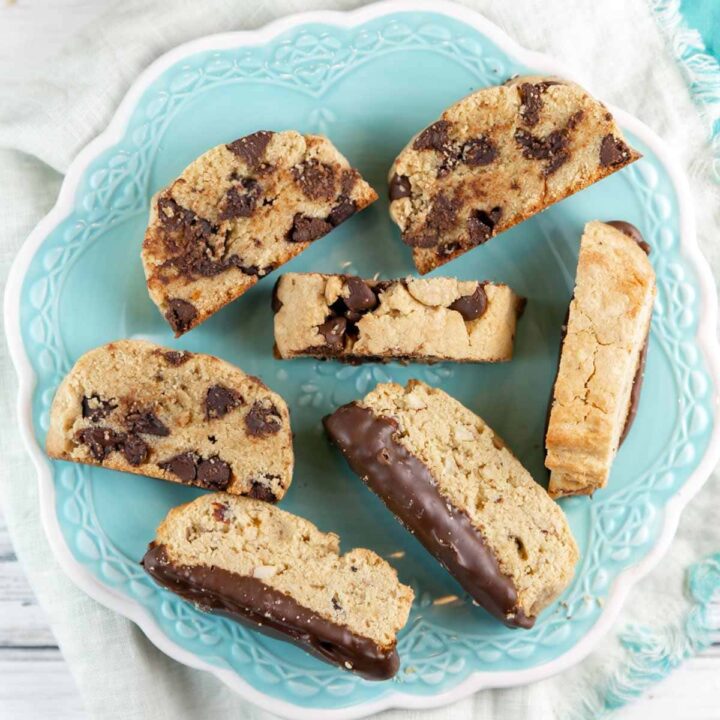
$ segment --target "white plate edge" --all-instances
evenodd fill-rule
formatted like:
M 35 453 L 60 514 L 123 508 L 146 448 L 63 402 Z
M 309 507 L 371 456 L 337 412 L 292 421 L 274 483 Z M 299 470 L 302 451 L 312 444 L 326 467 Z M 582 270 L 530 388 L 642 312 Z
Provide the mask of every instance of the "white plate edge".
M 22 246 L 10 270 L 4 298 L 4 319 L 10 354 L 20 380 L 16 408 L 21 435 L 38 474 L 41 517 L 50 546 L 64 571 L 76 585 L 98 602 L 133 621 L 162 652 L 185 665 L 212 673 L 242 696 L 263 709 L 296 720 L 351 720 L 392 708 L 430 708 L 452 703 L 484 688 L 516 686 L 544 679 L 580 662 L 612 626 L 631 587 L 653 567 L 666 552 L 674 536 L 682 509 L 705 482 L 720 459 L 720 422 L 716 419 L 708 448 L 692 475 L 665 506 L 665 524 L 653 549 L 640 562 L 624 570 L 614 580 L 601 615 L 593 627 L 573 648 L 551 662 L 522 671 L 475 672 L 451 690 L 430 696 L 414 695 L 393 691 L 378 700 L 338 709 L 305 708 L 258 692 L 234 671 L 207 664 L 169 639 L 142 606 L 99 582 L 96 577 L 75 561 L 64 540 L 54 508 L 55 494 L 49 462 L 33 436 L 31 407 L 35 378 L 23 346 L 20 328 L 20 293 L 26 270 L 46 235 L 72 210 L 72 200 L 83 175 L 91 161 L 121 139 L 137 102 L 152 82 L 178 61 L 198 52 L 265 43 L 299 24 L 316 23 L 350 27 L 393 13 L 421 11 L 444 15 L 465 23 L 484 34 L 510 56 L 538 71 L 570 78 L 578 77 L 553 59 L 520 46 L 493 23 L 472 10 L 448 1 L 441 4 L 428 0 L 385 0 L 349 12 L 325 11 L 301 13 L 281 18 L 257 30 L 231 32 L 208 36 L 185 43 L 161 56 L 139 75 L 123 99 L 105 131 L 87 145 L 71 163 L 54 207 L 37 225 Z M 701 314 L 696 339 L 707 361 L 710 378 L 720 378 L 720 347 L 715 333 L 718 305 L 714 279 L 697 242 L 689 183 L 683 171 L 664 143 L 648 126 L 621 110 L 610 108 L 621 126 L 629 129 L 654 151 L 668 171 L 679 198 L 681 249 L 697 274 L 701 292 Z M 720 389 L 716 383 L 713 388 L 715 408 L 719 405 Z

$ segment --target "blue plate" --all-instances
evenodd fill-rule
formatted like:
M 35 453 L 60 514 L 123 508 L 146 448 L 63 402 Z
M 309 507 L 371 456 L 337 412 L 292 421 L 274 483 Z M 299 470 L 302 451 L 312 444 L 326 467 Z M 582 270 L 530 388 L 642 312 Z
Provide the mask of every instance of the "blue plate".
M 529 300 L 519 327 L 514 361 L 497 365 L 345 365 L 307 360 L 274 360 L 270 295 L 277 273 L 178 341 L 147 296 L 139 254 L 151 196 L 206 149 L 262 128 L 327 134 L 384 198 L 286 265 L 285 271 L 341 271 L 396 278 L 413 272 L 410 254 L 389 219 L 385 196 L 387 168 L 409 137 L 467 92 L 528 72 L 570 74 L 546 58 L 521 50 L 496 28 L 468 11 L 450 7 L 441 14 L 424 5 L 379 4 L 348 15 L 325 13 L 289 19 L 257 32 L 210 37 L 173 51 L 140 77 L 107 132 L 81 154 L 68 176 L 56 208 L 34 232 L 16 264 L 8 290 L 6 323 L 21 380 L 21 421 L 40 474 L 44 520 L 52 544 L 69 575 L 92 596 L 136 621 L 162 650 L 183 662 L 213 671 L 249 699 L 273 711 L 295 717 L 356 717 L 391 705 L 423 707 L 451 701 L 479 688 L 536 680 L 580 660 L 610 624 L 628 588 L 669 545 L 681 507 L 708 475 L 719 448 L 715 408 L 718 349 L 713 338 L 716 299 L 709 272 L 697 249 L 684 178 L 667 157 L 660 141 L 635 119 L 614 111 L 643 159 L 443 267 L 440 274 L 505 281 Z M 403 666 L 394 681 L 371 683 L 319 662 L 299 650 L 198 610 L 156 586 L 137 564 L 167 509 L 198 496 L 199 490 L 111 471 L 45 460 L 41 454 L 53 392 L 76 359 L 91 348 L 120 337 L 140 337 L 177 348 L 216 354 L 258 376 L 286 398 L 292 412 L 297 460 L 294 482 L 282 506 L 341 536 L 344 549 L 365 545 L 389 560 L 417 594 L 410 621 L 398 640 Z M 320 418 L 338 405 L 363 395 L 380 381 L 417 378 L 446 390 L 488 421 L 537 479 L 543 484 L 543 425 L 559 347 L 560 328 L 572 291 L 580 235 L 586 220 L 625 218 L 639 227 L 650 244 L 659 285 L 643 395 L 634 429 L 618 454 L 608 486 L 591 498 L 574 498 L 561 502 L 582 551 L 574 583 L 530 631 L 508 630 L 479 609 L 348 469 L 322 436 Z

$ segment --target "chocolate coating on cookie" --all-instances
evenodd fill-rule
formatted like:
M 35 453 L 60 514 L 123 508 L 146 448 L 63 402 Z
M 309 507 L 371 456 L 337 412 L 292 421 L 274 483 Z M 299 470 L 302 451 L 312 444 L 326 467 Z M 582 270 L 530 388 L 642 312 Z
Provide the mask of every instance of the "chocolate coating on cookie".
M 308 609 L 286 594 L 267 585 L 260 580 L 214 566 L 200 565 L 194 566 L 180 565 L 172 562 L 165 547 L 152 542 L 141 563 L 146 571 L 160 584 L 205 610 L 230 618 L 272 637 L 290 641 L 326 661 L 345 669 L 349 669 L 370 680 L 385 680 L 395 675 L 399 667 L 399 658 L 395 648 L 383 649 L 370 639 L 356 634 Z
M 645 240 L 638 228 L 632 224 L 626 221 L 616 220 L 612 220 L 605 223 L 615 228 L 636 242 L 646 254 L 650 255 L 651 247 Z
M 517 591 L 511 579 L 501 571 L 496 558 L 480 533 L 472 524 L 468 516 L 442 496 L 428 467 L 396 440 L 397 426 L 390 419 L 376 416 L 372 411 L 353 402 L 340 408 L 322 420 L 332 442 L 338 446 L 354 472 L 377 494 L 400 521 L 453 576 L 480 605 L 511 627 L 531 628 L 535 618 L 526 616 L 518 604 Z

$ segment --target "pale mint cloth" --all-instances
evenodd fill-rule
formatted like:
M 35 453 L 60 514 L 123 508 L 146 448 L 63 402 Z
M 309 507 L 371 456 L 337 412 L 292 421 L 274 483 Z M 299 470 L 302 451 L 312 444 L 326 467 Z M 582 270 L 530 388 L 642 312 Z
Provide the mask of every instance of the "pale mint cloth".
M 0 275 L 4 283 L 12 258 L 31 229 L 53 204 L 64 172 L 77 152 L 106 126 L 116 106 L 139 72 L 160 54 L 178 44 L 206 34 L 237 29 L 256 28 L 281 15 L 308 9 L 348 9 L 359 4 L 351 0 L 318 2 L 215 0 L 170 2 L 127 0 L 79 34 L 68 38 L 66 50 L 47 64 L 34 81 L 0 86 L 0 232 Z M 3 345 L 0 360 L 0 432 L 2 504 L 17 553 L 47 615 L 77 683 L 90 716 L 107 720 L 185 720 L 210 717 L 255 719 L 269 716 L 251 707 L 208 674 L 186 668 L 158 652 L 132 623 L 100 606 L 74 587 L 58 568 L 39 524 L 36 478 L 17 434 L 14 418 L 16 379 Z M 557 717 L 598 718 L 633 697 L 707 642 L 710 619 L 703 605 L 720 581 L 720 556 L 706 559 L 720 548 L 720 483 L 716 474 L 686 510 L 670 552 L 632 592 L 613 631 L 583 663 L 557 677 L 522 688 L 482 692 L 450 707 L 431 711 L 388 711 L 385 718 L 540 720 Z M 705 130 L 668 44 L 646 0 L 582 0 L 477 0 L 466 3 L 492 20 L 525 47 L 554 55 L 588 82 L 592 91 L 640 118 L 662 135 L 691 178 L 701 244 L 717 276 L 720 269 L 720 186 L 711 181 L 712 159 Z M 704 559 L 694 575 L 695 606 L 685 588 L 686 568 Z

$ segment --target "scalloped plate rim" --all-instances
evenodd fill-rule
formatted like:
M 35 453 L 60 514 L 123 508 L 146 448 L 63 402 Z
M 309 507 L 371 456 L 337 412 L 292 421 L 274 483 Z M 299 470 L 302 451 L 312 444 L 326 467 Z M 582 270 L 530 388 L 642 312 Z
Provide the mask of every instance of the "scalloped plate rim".
M 292 28 L 310 23 L 352 27 L 386 15 L 407 12 L 424 12 L 443 15 L 465 23 L 491 39 L 501 50 L 534 70 L 576 79 L 577 75 L 549 56 L 522 48 L 494 23 L 472 10 L 448 1 L 439 6 L 431 0 L 385 0 L 351 11 L 317 11 L 300 13 L 281 18 L 257 30 L 230 32 L 206 36 L 181 45 L 161 56 L 139 75 L 119 105 L 106 130 L 82 149 L 69 167 L 55 205 L 27 237 L 10 269 L 4 300 L 4 323 L 10 353 L 19 381 L 16 409 L 21 436 L 38 474 L 41 519 L 52 551 L 67 576 L 90 597 L 138 625 L 149 640 L 165 654 L 188 666 L 210 672 L 250 702 L 270 712 L 298 720 L 355 719 L 392 708 L 431 708 L 455 702 L 481 689 L 509 687 L 542 680 L 578 663 L 590 653 L 614 622 L 631 587 L 654 567 L 672 542 L 683 509 L 707 479 L 720 458 L 720 425 L 716 416 L 707 450 L 688 480 L 664 506 L 665 522 L 654 546 L 642 560 L 621 572 L 613 581 L 607 601 L 596 623 L 576 645 L 554 660 L 525 670 L 474 672 L 452 689 L 432 696 L 414 695 L 392 691 L 377 700 L 337 709 L 302 707 L 257 691 L 234 671 L 208 664 L 167 638 L 149 613 L 131 599 L 103 584 L 73 557 L 64 540 L 55 511 L 55 490 L 50 465 L 33 434 L 31 402 L 36 379 L 24 348 L 20 327 L 20 293 L 27 268 L 45 238 L 68 215 L 79 183 L 92 160 L 122 139 L 137 102 L 153 81 L 179 61 L 198 52 L 264 44 Z M 696 272 L 701 294 L 701 310 L 696 339 L 706 361 L 713 384 L 713 406 L 719 407 L 720 347 L 715 332 L 718 304 L 714 278 L 697 242 L 689 181 L 661 138 L 645 124 L 621 110 L 610 106 L 620 125 L 630 130 L 650 147 L 667 170 L 678 196 L 681 251 Z

